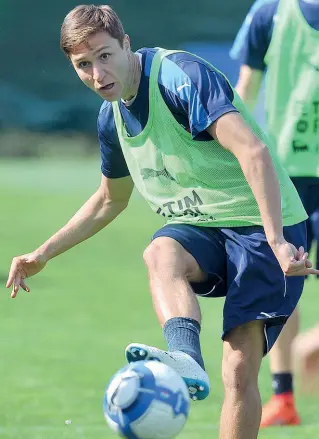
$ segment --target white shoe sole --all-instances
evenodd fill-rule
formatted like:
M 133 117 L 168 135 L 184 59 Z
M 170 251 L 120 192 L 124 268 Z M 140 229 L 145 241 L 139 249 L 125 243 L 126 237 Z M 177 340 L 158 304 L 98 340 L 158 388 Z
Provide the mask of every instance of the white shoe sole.
M 190 399 L 199 400 L 205 399 L 208 395 L 210 390 L 210 385 L 208 375 L 194 359 L 187 354 L 181 351 L 167 352 L 158 348 L 142 344 L 134 343 L 128 345 L 125 351 L 126 358 L 129 363 L 139 361 L 145 361 L 152 360 L 159 361 L 173 368 L 184 380 L 189 390 Z

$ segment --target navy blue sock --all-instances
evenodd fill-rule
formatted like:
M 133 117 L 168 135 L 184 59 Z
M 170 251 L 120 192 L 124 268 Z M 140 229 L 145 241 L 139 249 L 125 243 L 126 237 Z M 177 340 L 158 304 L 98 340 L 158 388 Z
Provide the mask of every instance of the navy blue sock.
M 165 324 L 163 329 L 165 338 L 167 342 L 169 351 L 174 351 L 179 350 L 184 352 L 191 356 L 204 370 L 204 363 L 201 352 L 200 343 L 199 337 L 201 328 L 199 323 L 195 320 L 191 318 L 177 317 L 168 320 Z
M 292 393 L 293 391 L 293 377 L 291 373 L 278 373 L 272 375 L 272 387 L 275 394 L 278 395 L 285 393 Z

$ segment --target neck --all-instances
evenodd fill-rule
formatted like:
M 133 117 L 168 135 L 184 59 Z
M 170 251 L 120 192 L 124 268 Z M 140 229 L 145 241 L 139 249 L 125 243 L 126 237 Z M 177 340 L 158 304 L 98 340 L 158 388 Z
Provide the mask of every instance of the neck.
M 138 55 L 137 55 L 132 52 L 130 52 L 129 57 L 129 69 L 127 85 L 124 91 L 122 99 L 126 101 L 128 101 L 135 97 L 137 93 L 141 77 L 141 68 L 139 59 Z

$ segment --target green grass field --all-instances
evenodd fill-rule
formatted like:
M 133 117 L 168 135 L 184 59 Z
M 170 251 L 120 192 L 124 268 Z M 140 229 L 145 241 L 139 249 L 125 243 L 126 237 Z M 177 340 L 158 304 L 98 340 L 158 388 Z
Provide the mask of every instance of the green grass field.
M 106 425 L 102 413 L 102 398 L 105 385 L 113 373 L 125 364 L 124 347 L 133 341 L 165 346 L 161 331 L 154 316 L 148 289 L 146 272 L 142 260 L 142 253 L 152 234 L 162 221 L 135 195 L 128 210 L 105 231 L 49 263 L 45 270 L 29 282 L 31 293 L 22 292 L 16 300 L 11 300 L 4 286 L 12 256 L 31 251 L 67 221 L 99 184 L 99 160 L 93 160 L 74 162 L 68 161 L 1 161 L 0 166 L 1 228 L 0 269 L 2 290 L 0 300 L 0 439 L 101 439 L 114 437 Z M 218 437 L 218 422 L 222 399 L 222 390 L 220 366 L 222 344 L 220 340 L 223 299 L 210 300 L 202 300 L 203 320 L 202 342 L 206 363 L 212 384 L 212 393 L 206 401 L 192 404 L 190 418 L 179 438 L 184 439 L 213 439 Z M 311 439 L 319 437 L 318 400 L 298 395 L 298 404 L 303 420 L 303 426 L 295 428 L 273 428 L 260 433 L 260 439 L 296 438 Z M 311 326 L 317 320 L 319 307 L 318 284 L 313 280 L 307 282 L 306 290 L 301 304 L 303 328 Z M 271 394 L 268 363 L 265 359 L 260 378 L 262 397 L 265 401 Z M 72 424 L 66 425 L 65 420 L 71 420 Z

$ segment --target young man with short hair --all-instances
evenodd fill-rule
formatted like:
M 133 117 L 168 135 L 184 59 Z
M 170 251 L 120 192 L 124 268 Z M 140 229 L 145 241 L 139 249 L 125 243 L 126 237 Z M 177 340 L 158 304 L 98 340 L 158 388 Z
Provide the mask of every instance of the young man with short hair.
M 113 220 L 127 205 L 134 185 L 156 213 L 168 219 L 166 225 L 155 233 L 144 255 L 148 271 L 154 307 L 168 345 L 168 351 L 137 343 L 128 346 L 125 353 L 128 361 L 156 358 L 172 367 L 185 379 L 192 399 L 205 399 L 211 389 L 200 348 L 201 311 L 195 294 L 211 297 L 225 296 L 223 331 L 223 377 L 225 396 L 221 417 L 220 439 L 255 439 L 258 435 L 261 407 L 257 381 L 261 360 L 271 347 L 301 296 L 305 274 L 319 274 L 313 269 L 304 248 L 306 242 L 305 227 L 306 214 L 295 189 L 273 153 L 271 144 L 255 122 L 224 76 L 208 63 L 192 54 L 155 48 L 132 52 L 129 39 L 114 11 L 108 6 L 82 5 L 71 11 L 64 20 L 61 32 L 61 47 L 70 59 L 81 81 L 104 99 L 98 119 L 98 126 L 102 163 L 102 178 L 100 188 L 64 227 L 33 252 L 13 259 L 7 285 L 13 287 L 11 297 L 16 297 L 20 286 L 26 290 L 25 278 L 39 272 L 49 260 L 95 234 Z

